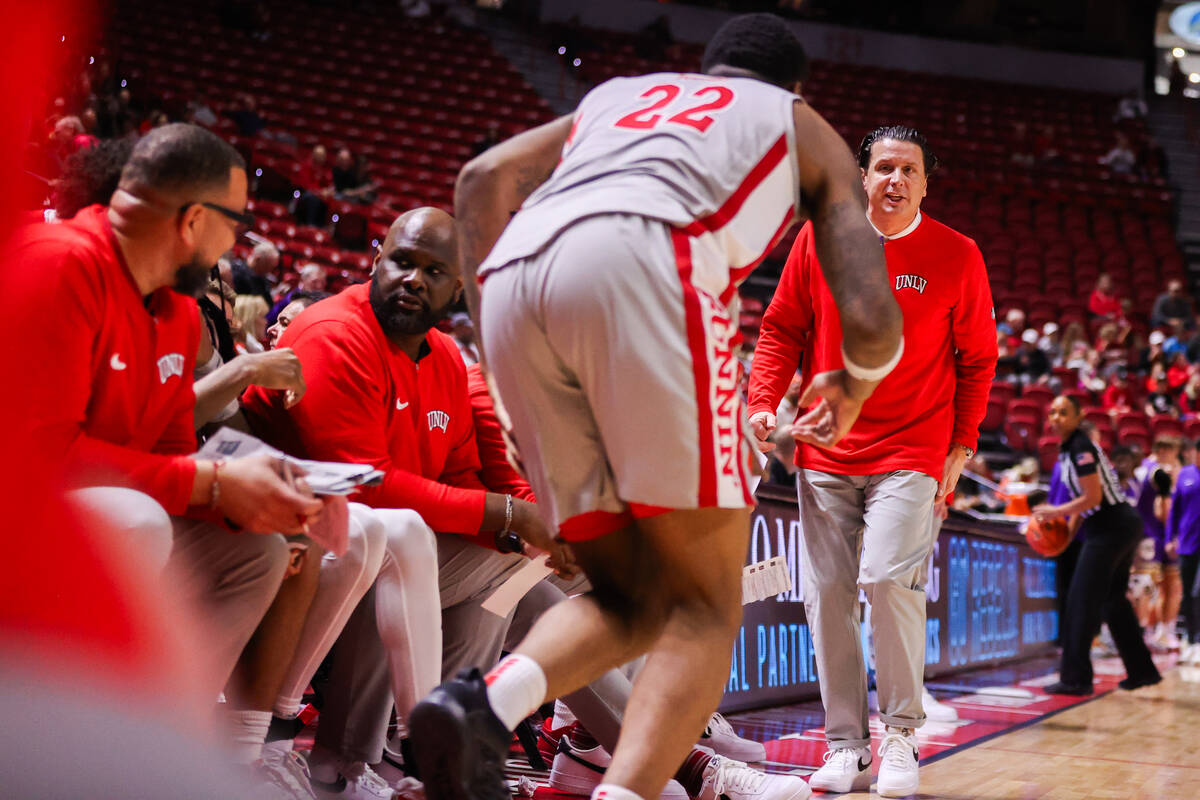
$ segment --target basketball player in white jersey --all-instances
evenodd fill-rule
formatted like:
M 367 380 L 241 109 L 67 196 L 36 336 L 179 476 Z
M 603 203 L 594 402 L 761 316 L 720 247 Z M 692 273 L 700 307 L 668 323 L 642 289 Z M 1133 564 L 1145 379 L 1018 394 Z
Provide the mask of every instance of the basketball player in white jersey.
M 561 696 L 645 652 L 649 657 L 635 684 L 613 760 L 593 799 L 654 799 L 683 761 L 720 700 L 741 611 L 741 570 L 748 547 L 751 453 L 744 437 L 734 346 L 736 288 L 804 211 L 813 219 L 824 269 L 841 315 L 846 363 L 812 411 L 797 421 L 797 436 L 828 447 L 850 428 L 865 398 L 900 359 L 902 319 L 889 289 L 881 246 L 867 220 L 860 174 L 843 139 L 795 94 L 807 64 L 801 45 L 779 17 L 757 14 L 733 18 L 708 43 L 701 74 L 660 74 L 611 80 L 590 91 L 573 115 L 517 136 L 470 162 L 459 176 L 455 199 L 464 274 L 499 412 L 558 540 L 550 544 L 552 565 L 572 558 L 586 571 L 594 590 L 547 611 L 516 650 L 483 678 L 475 670 L 443 685 L 415 708 L 409 720 L 419 769 L 430 800 L 509 798 L 502 772 L 513 728 L 547 699 Z M 730 786 L 712 774 L 705 795 L 785 800 L 808 797 L 807 784 Z

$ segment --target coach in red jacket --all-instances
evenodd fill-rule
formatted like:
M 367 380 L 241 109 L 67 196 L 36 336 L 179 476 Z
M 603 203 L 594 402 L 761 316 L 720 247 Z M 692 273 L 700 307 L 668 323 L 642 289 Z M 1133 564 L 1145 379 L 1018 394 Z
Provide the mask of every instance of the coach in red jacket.
M 868 217 L 881 236 L 895 297 L 904 314 L 905 355 L 865 403 L 851 432 L 830 450 L 800 441 L 796 454 L 800 516 L 803 527 L 805 603 L 816 652 L 831 758 L 812 778 L 812 787 L 842 792 L 867 788 L 870 782 L 867 690 L 859 634 L 858 587 L 864 590 L 872 606 L 880 715 L 887 726 L 879 782 L 879 794 L 910 793 L 917 789 L 917 747 L 913 730 L 925 721 L 921 698 L 925 643 L 924 566 L 933 546 L 933 504 L 954 489 L 966 459 L 974 453 L 997 357 L 992 300 L 983 260 L 975 242 L 919 212 L 929 173 L 936 163 L 923 136 L 909 127 L 878 128 L 865 138 L 858 154 L 868 198 Z M 749 411 L 753 432 L 763 443 L 774 427 L 774 412 L 799 364 L 807 383 L 822 372 L 842 368 L 840 324 L 819 266 L 810 224 L 797 239 L 764 320 L 750 378 Z

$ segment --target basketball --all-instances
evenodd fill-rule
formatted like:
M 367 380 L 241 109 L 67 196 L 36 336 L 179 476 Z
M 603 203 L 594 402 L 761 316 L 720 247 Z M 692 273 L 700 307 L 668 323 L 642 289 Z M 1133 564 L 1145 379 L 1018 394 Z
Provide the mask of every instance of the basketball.
M 1071 537 L 1067 523 L 1061 519 L 1055 519 L 1040 523 L 1035 517 L 1031 517 L 1022 530 L 1030 546 L 1039 554 L 1049 557 L 1057 556 L 1064 551 L 1070 542 Z

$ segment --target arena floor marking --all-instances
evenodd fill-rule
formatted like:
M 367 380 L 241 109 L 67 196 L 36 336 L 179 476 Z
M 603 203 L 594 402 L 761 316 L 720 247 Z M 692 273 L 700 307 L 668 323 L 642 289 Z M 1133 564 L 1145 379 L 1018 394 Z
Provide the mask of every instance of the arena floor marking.
M 960 719 L 955 722 L 928 722 L 917 734 L 922 746 L 921 767 L 931 765 L 949 756 L 1013 732 L 1038 725 L 1059 714 L 1112 694 L 1122 673 L 1118 659 L 1096 659 L 1096 693 L 1086 697 L 1047 695 L 1039 689 L 1056 679 L 1053 660 L 1041 659 L 955 677 L 953 694 L 940 690 L 943 685 L 932 681 L 930 686 L 939 700 L 957 709 Z M 797 704 L 726 715 L 739 735 L 765 742 L 768 760 L 758 765 L 770 773 L 811 774 L 821 763 L 826 745 L 822 729 L 823 713 L 819 700 Z M 528 792 L 532 786 L 534 800 L 565 800 L 579 796 L 560 793 L 547 787 L 548 773 L 531 769 L 515 749 L 508 766 L 515 794 L 521 788 Z M 884 728 L 874 713 L 871 717 L 872 745 L 876 750 Z M 1156 657 L 1163 670 L 1173 665 L 1174 657 Z M 514 782 L 524 777 L 522 788 Z

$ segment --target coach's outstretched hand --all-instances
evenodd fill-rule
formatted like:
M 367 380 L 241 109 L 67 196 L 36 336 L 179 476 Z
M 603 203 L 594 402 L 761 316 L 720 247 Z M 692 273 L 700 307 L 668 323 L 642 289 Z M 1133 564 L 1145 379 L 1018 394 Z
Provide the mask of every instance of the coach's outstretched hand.
M 756 445 L 761 452 L 766 453 L 773 451 L 776 445 L 769 438 L 776 428 L 776 416 L 767 411 L 761 411 L 750 416 L 748 420 L 756 440 Z
M 790 431 L 795 440 L 824 448 L 830 448 L 843 438 L 853 425 L 862 409 L 864 400 L 853 378 L 844 370 L 835 370 L 817 374 L 801 396 L 798 406 L 810 409 L 795 421 Z

